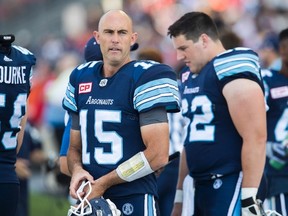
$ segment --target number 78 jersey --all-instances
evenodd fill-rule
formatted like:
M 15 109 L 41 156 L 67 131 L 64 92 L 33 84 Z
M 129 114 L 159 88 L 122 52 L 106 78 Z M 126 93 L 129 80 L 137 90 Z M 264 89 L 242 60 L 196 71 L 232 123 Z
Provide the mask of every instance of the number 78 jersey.
M 181 74 L 181 85 L 180 89 L 182 101 L 182 114 L 189 122 L 187 129 L 187 134 L 184 145 L 186 150 L 187 162 L 191 176 L 196 179 L 209 179 L 215 174 L 223 175 L 241 171 L 241 157 L 242 139 L 235 127 L 231 118 L 226 101 L 222 92 L 224 85 L 235 79 L 241 78 L 253 80 L 259 84 L 263 90 L 262 77 L 261 79 L 258 57 L 252 50 L 244 48 L 237 48 L 225 52 L 217 56 L 213 59 L 202 69 L 198 75 L 194 74 L 187 70 Z
M 169 66 L 151 61 L 133 61 L 125 65 L 115 74 L 111 77 L 107 78 L 102 77 L 102 73 L 103 63 L 94 61 L 79 66 L 72 72 L 63 103 L 63 107 L 70 112 L 74 112 L 79 114 L 81 131 L 82 145 L 82 160 L 84 168 L 90 172 L 96 179 L 116 168 L 120 164 L 139 152 L 144 150 L 145 146 L 141 137 L 139 121 L 139 113 L 148 111 L 156 107 L 165 107 L 168 112 L 174 112 L 179 111 L 179 95 L 175 72 Z M 153 174 L 146 177 L 152 181 L 140 179 L 128 184 L 130 189 L 116 186 L 107 191 L 106 195 L 110 193 L 121 195 L 131 193 L 131 188 L 133 188 L 141 193 L 157 193 L 155 188 L 156 182 Z

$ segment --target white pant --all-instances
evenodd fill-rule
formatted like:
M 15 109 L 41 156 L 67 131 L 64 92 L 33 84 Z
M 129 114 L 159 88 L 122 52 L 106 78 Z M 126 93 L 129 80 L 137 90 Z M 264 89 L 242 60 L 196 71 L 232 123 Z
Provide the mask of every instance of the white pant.
M 194 184 L 193 179 L 191 176 L 187 175 L 184 180 L 183 185 L 183 201 L 182 212 L 182 216 L 189 216 L 193 215 L 194 211 Z

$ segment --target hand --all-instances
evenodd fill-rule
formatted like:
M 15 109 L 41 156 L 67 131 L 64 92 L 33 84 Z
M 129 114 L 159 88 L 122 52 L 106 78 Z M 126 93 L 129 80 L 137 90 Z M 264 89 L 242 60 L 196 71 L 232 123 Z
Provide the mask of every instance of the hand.
M 262 206 L 262 202 L 260 200 L 256 200 L 256 196 L 258 191 L 258 188 L 250 187 L 246 187 L 248 188 L 242 188 L 241 191 L 241 202 L 242 210 L 241 208 L 242 214 L 242 216 L 264 216 L 266 215 L 264 211 Z
M 266 216 L 266 214 L 263 208 L 262 203 L 260 200 L 257 200 L 253 197 L 249 197 L 249 198 L 242 200 L 241 199 L 242 207 L 242 216 Z
M 73 171 L 73 173 L 70 184 L 70 194 L 72 198 L 78 199 L 78 195 L 82 196 L 81 197 L 85 196 L 85 190 L 77 195 L 77 191 L 81 185 L 83 181 L 87 180 L 87 181 L 91 182 L 92 185 L 94 181 L 92 176 L 85 170 L 81 167 L 79 167 Z
M 181 216 L 182 214 L 182 208 L 183 204 L 181 203 L 174 203 L 174 205 L 172 211 L 171 216 Z
M 31 171 L 29 167 L 29 161 L 25 159 L 19 158 L 17 158 L 16 165 L 16 171 L 17 175 L 19 178 L 20 179 L 28 179 L 31 175 Z

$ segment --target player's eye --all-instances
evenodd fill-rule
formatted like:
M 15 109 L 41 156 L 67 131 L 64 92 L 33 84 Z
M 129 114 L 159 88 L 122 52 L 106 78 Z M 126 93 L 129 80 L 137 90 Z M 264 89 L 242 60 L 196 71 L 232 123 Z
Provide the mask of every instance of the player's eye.
M 121 35 L 126 35 L 128 33 L 126 32 L 128 31 L 122 30 L 117 33 Z

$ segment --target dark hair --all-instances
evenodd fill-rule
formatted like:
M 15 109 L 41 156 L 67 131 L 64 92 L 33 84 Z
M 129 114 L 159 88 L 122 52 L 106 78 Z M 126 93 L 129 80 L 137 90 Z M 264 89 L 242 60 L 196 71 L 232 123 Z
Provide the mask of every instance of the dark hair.
M 279 33 L 279 42 L 284 40 L 287 39 L 288 39 L 288 28 L 287 28 L 283 30 Z
M 185 35 L 186 39 L 190 39 L 195 42 L 198 41 L 199 37 L 204 33 L 208 35 L 211 39 L 215 41 L 219 39 L 219 34 L 215 23 L 211 17 L 206 14 L 202 12 L 189 12 L 184 15 L 174 23 L 168 28 L 168 36 L 172 37 L 176 37 L 180 35 Z
M 163 63 L 163 60 L 162 53 L 158 50 L 154 48 L 144 48 L 140 50 L 139 49 L 138 56 L 138 60 L 151 60 L 159 62 L 159 63 Z
M 223 30 L 220 34 L 220 39 L 225 49 L 232 49 L 236 47 L 241 47 L 243 43 L 241 38 L 234 32 L 229 30 Z

